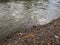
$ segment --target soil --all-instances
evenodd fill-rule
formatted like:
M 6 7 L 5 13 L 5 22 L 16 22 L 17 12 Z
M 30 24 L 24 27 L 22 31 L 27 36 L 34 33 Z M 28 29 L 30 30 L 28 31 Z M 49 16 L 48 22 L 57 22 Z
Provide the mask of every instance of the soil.
M 9 39 L 5 40 L 4 44 L 2 45 L 60 45 L 60 18 L 55 20 L 54 20 L 48 24 L 44 25 L 40 25 L 36 26 L 34 25 L 31 27 L 23 30 L 13 35 L 13 37 Z

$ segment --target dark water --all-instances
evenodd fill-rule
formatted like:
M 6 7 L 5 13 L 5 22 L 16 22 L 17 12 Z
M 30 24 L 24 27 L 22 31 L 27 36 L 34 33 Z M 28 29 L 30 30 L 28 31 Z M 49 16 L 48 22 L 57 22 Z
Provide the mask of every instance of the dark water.
M 58 0 L 30 0 L 32 1 L 28 0 L 30 1 L 24 0 L 26 1 L 22 0 L 24 1 L 15 1 L 13 0 L 12 2 L 12 0 L 9 2 L 0 3 L 0 34 L 3 34 L 7 32 L 11 32 L 14 28 L 19 27 L 21 25 L 25 25 L 27 28 L 27 24 L 29 28 L 30 26 L 35 25 L 39 25 L 37 24 L 42 25 L 43 25 L 50 22 L 51 21 L 60 17 L 60 1 Z

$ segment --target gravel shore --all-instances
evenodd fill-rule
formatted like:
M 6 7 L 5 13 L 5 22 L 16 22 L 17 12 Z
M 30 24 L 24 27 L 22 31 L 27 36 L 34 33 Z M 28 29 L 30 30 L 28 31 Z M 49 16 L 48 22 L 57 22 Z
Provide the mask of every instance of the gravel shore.
M 55 20 L 54 20 L 48 24 L 44 25 L 33 26 L 29 28 L 22 30 L 19 32 L 13 35 L 12 38 L 10 38 L 6 40 L 5 41 L 3 45 L 60 45 L 60 18 Z

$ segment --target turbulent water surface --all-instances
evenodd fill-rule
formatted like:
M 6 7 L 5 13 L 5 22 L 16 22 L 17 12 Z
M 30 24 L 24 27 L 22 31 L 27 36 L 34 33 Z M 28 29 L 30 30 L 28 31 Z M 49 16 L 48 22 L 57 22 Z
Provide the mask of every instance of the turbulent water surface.
M 29 27 L 33 25 L 39 25 L 37 24 L 43 25 L 50 22 L 51 21 L 60 17 L 60 1 L 58 0 L 34 0 L 32 1 L 13 1 L 4 3 L 0 3 L 0 35 L 13 30 L 15 28 L 19 27 L 21 25 L 25 25 L 26 28 L 26 26 Z

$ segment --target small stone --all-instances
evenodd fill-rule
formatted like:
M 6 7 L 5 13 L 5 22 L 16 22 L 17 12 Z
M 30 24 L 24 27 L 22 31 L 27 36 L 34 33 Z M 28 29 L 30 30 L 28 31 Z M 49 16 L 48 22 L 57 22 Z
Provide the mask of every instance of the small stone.
M 36 38 L 39 39 L 39 37 Z
M 15 41 L 15 44 L 19 43 L 17 42 L 19 41 Z
M 18 33 L 21 35 L 22 35 L 22 33 Z
M 20 37 L 19 40 L 21 39 Z
M 59 36 L 55 35 L 55 38 L 59 38 Z

